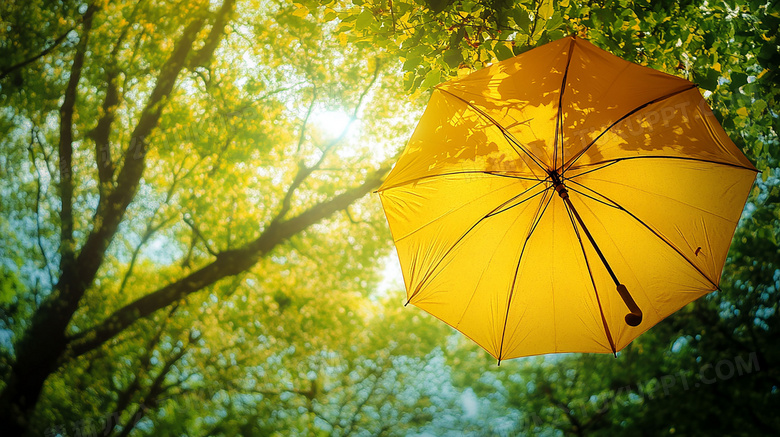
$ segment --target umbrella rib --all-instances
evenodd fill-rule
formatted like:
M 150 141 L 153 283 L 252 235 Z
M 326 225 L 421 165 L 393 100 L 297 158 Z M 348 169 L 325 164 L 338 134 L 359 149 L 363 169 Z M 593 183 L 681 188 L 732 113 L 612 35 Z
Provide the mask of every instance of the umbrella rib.
M 665 155 L 647 155 L 645 156 L 640 156 L 624 157 L 601 161 L 576 167 L 575 170 L 583 168 L 587 166 L 594 166 L 604 164 L 600 167 L 572 176 L 567 176 L 567 179 L 572 179 L 602 169 L 619 162 L 638 159 L 663 159 L 682 160 L 699 162 L 726 166 L 741 169 L 748 170 L 758 173 L 757 169 L 731 163 L 713 160 L 698 158 L 681 156 Z
M 575 181 L 571 181 L 602 197 L 614 205 L 616 209 L 623 211 L 647 229 L 668 246 L 672 249 L 700 274 L 716 288 L 720 286 L 710 278 L 674 245 L 658 232 L 634 214 L 615 201 L 600 193 Z
M 599 309 L 601 319 L 607 339 L 614 355 L 616 353 L 616 347 L 607 323 L 593 275 L 589 262 L 581 237 L 580 233 L 576 225 L 570 209 L 567 203 L 564 202 L 569 218 L 578 240 L 585 262 L 593 288 Z
M 694 83 L 684 88 L 653 99 L 633 109 L 622 116 L 617 120 L 611 124 L 584 148 L 573 157 L 569 161 L 567 164 L 562 165 L 563 169 L 561 172 L 562 174 L 569 170 L 579 158 L 585 154 L 599 139 L 616 125 L 642 109 L 652 104 L 657 103 L 697 87 Z
M 551 201 L 554 196 L 554 192 L 552 192 L 546 202 L 543 197 L 538 207 L 531 227 L 526 237 L 517 262 L 515 272 L 510 290 L 502 332 L 501 340 L 499 348 L 498 360 L 499 366 L 503 352 L 503 347 L 511 302 L 515 289 L 520 266 L 527 244 L 541 220 Z M 545 204 L 543 209 L 541 204 Z M 549 188 L 544 191 L 546 193 L 549 189 Z
M 710 216 L 734 224 L 735 224 L 739 221 L 723 216 L 717 213 L 701 207 L 699 207 L 681 200 L 661 193 L 650 191 L 634 186 L 612 181 L 604 181 L 610 183 L 611 183 L 643 193 L 660 197 L 668 201 L 683 205 L 692 209 L 694 209 Z M 572 180 L 570 181 L 599 195 L 601 194 L 577 181 Z
M 482 272 L 472 292 L 466 305 L 461 313 L 456 324 L 452 325 L 455 329 L 458 329 L 470 306 L 475 296 L 481 282 L 484 276 L 488 269 L 486 267 Z M 501 240 L 502 241 L 504 240 L 511 229 L 512 228 L 508 226 Z M 489 259 L 488 263 L 492 262 L 492 260 L 495 256 L 497 252 L 495 250 Z M 521 217 L 519 216 L 514 219 L 513 227 L 516 222 Z
M 568 186 L 567 189 L 589 198 L 595 201 L 605 205 L 612 208 L 619 209 L 617 206 L 613 205 L 602 200 L 596 198 L 586 193 L 576 189 L 572 186 Z M 583 185 L 578 183 L 575 181 L 570 181 L 576 184 L 584 187 Z
M 487 218 L 492 216 L 497 211 L 512 201 L 527 193 L 545 181 L 543 180 L 503 203 L 495 208 L 476 222 L 460 237 L 450 247 L 439 260 L 426 274 L 409 297 L 404 305 L 408 305 L 411 301 L 420 291 L 425 284 L 432 276 L 439 266 L 454 248 L 475 228 L 483 221 Z M 543 190 L 518 203 L 516 206 L 530 200 L 539 195 L 548 191 L 551 187 L 548 187 Z
M 556 117 L 556 126 L 553 147 L 553 167 L 558 169 L 558 148 L 557 148 L 559 137 L 559 132 L 560 130 L 561 152 L 561 163 L 565 162 L 564 161 L 563 137 L 562 133 L 563 125 L 562 102 L 563 96 L 566 88 L 566 84 L 574 47 L 575 40 L 573 37 L 570 43 L 568 56 L 559 94 L 558 111 Z
M 608 162 L 601 166 L 596 168 L 591 169 L 579 174 L 577 174 L 573 176 L 565 176 L 564 180 L 572 180 L 577 177 L 581 176 L 597 171 L 615 164 L 621 161 L 617 160 L 613 160 L 613 161 Z M 598 165 L 603 163 L 604 162 L 600 163 L 596 163 L 592 165 Z M 578 167 L 574 170 L 578 170 L 583 167 Z
M 389 186 L 377 189 L 375 192 L 380 192 L 418 182 L 420 181 L 437 177 L 470 174 L 486 174 L 486 175 L 532 181 L 541 181 L 543 180 L 536 177 L 518 176 L 505 173 L 500 173 L 492 171 L 475 170 L 473 171 L 461 171 L 444 173 L 432 175 L 428 175 L 412 179 Z
M 540 159 L 530 151 L 525 149 L 509 132 L 492 117 L 468 101 L 443 88 L 437 87 L 436 89 L 450 95 L 464 103 L 469 107 L 492 123 L 494 125 L 500 130 L 506 139 L 518 149 L 522 151 L 531 158 L 533 162 L 537 164 L 546 174 L 548 169 L 542 164 Z M 518 151 L 518 155 L 522 158 L 522 156 Z
M 703 116 L 701 118 L 703 122 L 706 127 L 709 134 L 718 144 L 723 150 L 728 148 L 724 145 L 719 136 L 714 130 L 710 122 L 709 117 Z M 710 110 L 710 115 L 714 116 Z M 752 170 L 759 171 L 756 169 L 750 169 Z
M 509 200 L 505 202 L 497 208 L 492 211 L 485 216 L 485 218 L 492 217 L 501 213 L 505 212 L 522 204 L 550 188 L 550 186 L 544 190 L 536 194 L 513 205 L 507 207 L 503 209 L 500 209 L 512 202 L 514 200 L 518 198 L 518 195 Z M 540 184 L 536 184 L 535 186 Z
M 415 229 L 408 232 L 400 236 L 395 239 L 396 244 L 422 230 L 433 223 L 444 218 L 445 217 L 460 210 L 471 206 L 481 200 L 481 198 L 476 198 L 465 202 L 456 207 L 452 208 L 422 224 L 418 225 Z M 508 186 L 504 186 L 483 193 L 485 196 L 495 194 L 510 187 Z M 518 196 L 513 196 L 511 199 L 506 201 L 499 206 L 499 208 L 507 204 L 516 198 Z M 541 184 L 543 182 L 540 182 L 529 188 L 529 190 Z M 519 195 L 525 194 L 523 192 Z

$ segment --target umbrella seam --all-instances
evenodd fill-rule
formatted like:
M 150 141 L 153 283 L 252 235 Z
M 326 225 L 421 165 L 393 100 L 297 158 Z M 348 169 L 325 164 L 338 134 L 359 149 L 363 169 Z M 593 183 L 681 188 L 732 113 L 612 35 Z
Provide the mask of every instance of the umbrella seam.
M 696 88 L 695 83 L 684 88 L 653 99 L 633 109 L 608 126 L 605 130 L 592 140 L 590 144 L 584 148 L 573 157 L 571 158 L 569 163 L 562 165 L 562 174 L 569 170 L 579 158 L 585 154 L 602 136 L 608 132 L 615 126 L 627 118 L 645 108 L 651 105 L 662 101 L 689 90 Z
M 412 231 L 398 238 L 395 242 L 397 243 L 411 236 L 440 219 L 445 217 L 454 212 L 458 211 L 483 199 L 484 198 L 475 198 L 474 200 L 464 203 L 458 207 L 451 209 L 439 216 L 434 218 Z M 484 217 L 482 219 L 489 217 L 498 209 L 510 202 L 527 193 L 538 186 L 545 181 L 540 181 L 517 195 L 502 203 L 497 207 L 495 208 Z M 482 195 L 484 196 L 496 193 L 504 189 L 512 187 L 512 185 L 508 185 L 497 189 Z
M 626 213 L 656 236 L 660 240 L 666 244 L 671 248 L 690 265 L 714 286 L 718 287 L 717 283 L 710 278 L 697 266 L 688 258 L 673 244 L 664 236 L 659 232 L 654 229 L 625 208 L 613 200 L 602 194 L 597 193 L 618 207 L 618 209 Z
M 756 169 L 726 162 L 689 157 L 666 155 L 644 155 L 642 156 L 637 156 L 617 158 L 609 160 L 605 160 L 593 163 L 581 165 L 573 168 L 575 170 L 588 166 L 592 166 L 606 164 L 604 166 L 594 169 L 572 176 L 566 176 L 567 179 L 572 179 L 608 167 L 608 166 L 619 162 L 637 159 L 669 159 L 693 161 L 721 165 L 741 169 L 748 170 L 756 173 L 760 172 Z M 572 169 L 570 167 L 567 171 Z
M 427 281 L 431 279 L 433 274 L 439 267 L 439 266 L 454 248 L 478 225 L 483 222 L 483 220 L 490 216 L 486 215 L 479 220 L 466 231 L 444 254 L 439 260 L 426 274 L 407 301 L 407 303 L 411 302 L 411 299 L 415 297 L 420 291 Z M 547 188 L 525 200 L 526 201 L 530 200 L 538 195 L 546 192 L 550 188 Z
M 626 266 L 627 273 L 636 280 L 636 275 L 630 264 L 625 257 L 620 249 L 620 247 L 612 237 L 608 231 L 606 235 L 616 250 L 623 262 L 622 264 Z M 654 311 L 657 317 L 661 318 L 661 313 L 647 294 L 647 293 L 640 284 L 639 290 L 650 304 L 650 308 Z M 583 202 L 583 204 L 593 216 L 596 221 L 606 230 L 607 228 L 599 217 L 587 203 Z M 650 228 L 639 220 L 637 217 L 633 217 L 638 221 L 644 225 L 660 239 L 666 243 L 665 237 L 663 238 L 657 234 Z M 667 242 L 667 243 L 673 250 L 677 251 L 676 247 Z M 633 216 L 631 213 L 621 207 L 619 209 Z M 706 279 L 709 279 L 704 273 L 697 269 Z M 697 267 L 692 265 L 695 269 Z
M 700 117 L 700 118 L 707 129 L 709 134 L 715 142 L 719 145 L 722 150 L 728 150 L 728 148 L 721 140 L 718 135 L 716 135 L 712 126 L 709 121 L 709 117 L 704 116 Z M 742 153 L 743 157 L 749 162 L 751 161 Z M 751 170 L 758 171 L 755 167 Z M 737 158 L 739 157 L 734 157 Z
M 601 319 L 605 332 L 606 337 L 613 354 L 616 353 L 616 347 L 606 320 L 603 309 L 595 282 L 584 247 L 579 231 L 575 223 L 568 205 L 564 202 L 569 219 L 572 225 L 578 240 L 588 272 L 600 312 Z
M 561 132 L 560 138 L 561 142 L 561 163 L 566 162 L 564 161 L 563 136 L 562 130 L 563 128 L 563 123 L 562 102 L 566 87 L 566 83 L 573 53 L 576 39 L 572 38 L 569 47 L 569 51 L 567 59 L 567 63 L 564 72 L 559 93 L 559 97 L 558 108 L 556 118 L 556 125 L 553 146 L 553 168 L 558 168 L 557 160 L 558 150 L 557 145 L 559 137 L 559 129 Z
M 584 196 L 589 198 L 595 201 L 603 204 L 607 206 L 616 209 L 620 209 L 614 205 L 612 205 L 587 194 L 571 186 L 570 185 L 567 189 Z M 575 183 L 577 182 L 573 181 L 571 181 Z
M 468 334 L 462 331 L 455 326 L 451 323 L 447 321 L 423 307 L 417 304 L 412 302 L 412 305 L 416 306 L 447 325 L 456 330 L 472 341 L 492 356 L 498 358 L 490 352 L 487 347 L 483 345 L 478 341 Z
M 487 270 L 487 268 L 482 271 L 472 294 L 456 324 L 457 325 L 454 326 L 457 330 L 470 306 L 472 301 L 475 296 L 483 277 Z M 500 240 L 503 241 L 511 229 L 511 227 L 507 227 L 506 231 Z M 487 264 L 490 264 L 495 256 L 497 252 L 494 252 L 491 257 Z M 519 216 L 514 219 L 513 225 L 517 223 L 517 221 L 520 217 Z
M 715 213 L 668 196 L 658 193 L 641 189 L 637 187 L 611 181 L 601 179 L 597 179 L 597 181 L 608 183 L 612 183 L 626 188 L 638 191 L 651 195 L 660 197 L 679 204 L 685 205 L 716 218 L 718 218 L 732 224 L 738 223 L 738 220 L 732 220 Z M 597 192 L 591 188 L 572 180 L 572 182 L 606 198 L 606 197 Z
M 505 208 L 499 210 L 495 210 L 488 214 L 485 218 L 492 217 L 499 214 L 503 213 L 524 203 L 526 201 L 531 199 L 529 197 L 528 199 L 524 199 L 521 201 Z M 516 197 L 514 198 L 509 200 L 505 202 L 500 206 L 502 207 L 508 204 L 512 201 L 516 199 Z M 548 189 L 551 187 L 547 187 L 543 191 Z M 534 197 L 539 194 L 538 192 Z
M 447 90 L 442 88 L 436 88 L 436 89 L 451 96 L 464 103 L 470 108 L 485 118 L 498 128 L 511 144 L 514 144 L 513 150 L 518 150 L 522 151 L 531 158 L 533 162 L 537 164 L 543 171 L 547 172 L 547 170 L 541 162 L 541 159 L 525 148 L 501 125 L 489 115 L 475 106 L 471 103 Z M 518 155 L 523 156 L 518 153 Z
M 534 220 L 527 236 L 523 244 L 518 260 L 508 299 L 506 312 L 503 325 L 502 334 L 499 350 L 499 361 L 503 353 L 503 348 L 509 311 L 511 307 L 512 298 L 514 294 L 519 269 L 527 244 L 542 218 L 554 196 L 554 192 L 552 192 L 543 209 L 542 210 L 541 205 L 544 201 L 544 197 L 542 200 L 537 211 L 537 215 Z M 545 193 L 549 190 L 549 186 L 545 191 Z M 542 213 L 539 213 L 540 208 Z
M 484 174 L 486 175 L 524 180 L 541 181 L 538 177 L 527 177 L 498 172 L 498 171 L 475 170 L 473 171 L 464 171 L 452 172 L 430 175 L 420 177 L 397 183 L 396 184 L 378 189 L 374 192 L 380 193 L 394 188 L 398 188 L 424 180 L 445 176 L 453 176 L 467 174 Z

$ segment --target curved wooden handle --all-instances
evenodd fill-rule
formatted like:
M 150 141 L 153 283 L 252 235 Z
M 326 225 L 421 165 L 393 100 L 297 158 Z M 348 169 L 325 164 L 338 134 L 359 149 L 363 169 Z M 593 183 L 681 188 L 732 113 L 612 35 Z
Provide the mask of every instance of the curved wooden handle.
M 633 327 L 637 326 L 641 323 L 643 318 L 643 314 L 641 310 L 631 296 L 628 291 L 624 284 L 617 284 L 617 290 L 630 312 L 630 313 L 625 316 L 625 320 L 628 325 Z

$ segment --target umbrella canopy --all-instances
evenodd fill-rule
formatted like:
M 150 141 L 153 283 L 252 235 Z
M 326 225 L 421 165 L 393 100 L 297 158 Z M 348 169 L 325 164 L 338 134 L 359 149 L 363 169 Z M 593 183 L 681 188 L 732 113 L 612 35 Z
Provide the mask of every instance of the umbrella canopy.
M 723 131 L 694 83 L 623 60 L 573 35 L 542 46 L 459 79 L 437 86 L 415 131 L 393 170 L 378 190 L 401 262 L 408 300 L 468 336 L 498 360 L 531 355 L 565 352 L 617 352 L 652 326 L 691 301 L 718 288 L 722 268 L 736 226 L 757 170 Z

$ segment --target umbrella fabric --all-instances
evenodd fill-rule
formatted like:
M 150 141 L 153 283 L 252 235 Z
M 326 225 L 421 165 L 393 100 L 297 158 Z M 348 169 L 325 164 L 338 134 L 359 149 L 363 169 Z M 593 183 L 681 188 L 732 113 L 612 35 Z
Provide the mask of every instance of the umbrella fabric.
M 472 339 L 498 360 L 523 356 L 563 352 L 617 352 L 665 317 L 699 297 L 717 289 L 730 242 L 757 171 L 724 132 L 693 82 L 622 60 L 574 35 L 542 46 L 469 75 L 437 86 L 410 140 L 393 170 L 378 190 L 397 250 L 407 291 L 407 302 L 427 311 Z

